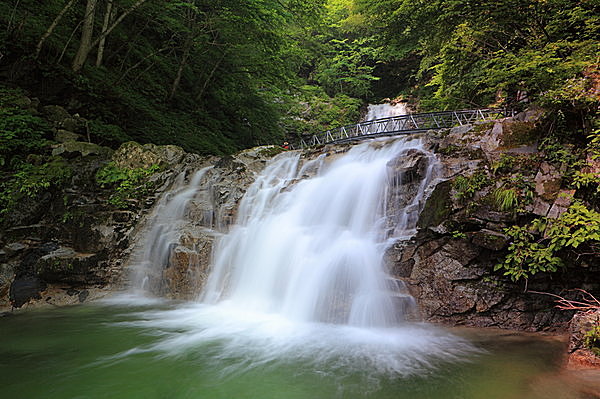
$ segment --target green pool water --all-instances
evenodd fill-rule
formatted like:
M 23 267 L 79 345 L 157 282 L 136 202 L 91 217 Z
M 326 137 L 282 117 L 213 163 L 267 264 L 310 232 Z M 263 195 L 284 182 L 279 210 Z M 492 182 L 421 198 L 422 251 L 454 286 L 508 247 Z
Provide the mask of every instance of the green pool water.
M 535 382 L 557 371 L 563 346 L 560 342 L 533 337 L 472 332 L 450 332 L 418 324 L 403 332 L 386 332 L 365 338 L 361 332 L 346 333 L 333 327 L 321 337 L 318 326 L 299 335 L 293 326 L 258 323 L 249 315 L 250 327 L 239 327 L 239 323 L 231 323 L 232 316 L 212 310 L 208 317 L 201 308 L 179 304 L 154 304 L 145 306 L 91 305 L 19 313 L 0 318 L 0 397 L 9 399 L 127 398 L 160 399 L 199 398 L 222 399 L 319 398 L 403 398 L 420 399 L 483 398 L 577 398 L 573 392 L 553 389 L 552 397 Z M 413 346 L 403 346 L 404 340 L 414 342 Z M 329 345 L 338 348 L 328 353 Z M 392 349 L 386 350 L 388 338 Z M 441 354 L 429 356 L 428 351 Z M 412 357 L 416 351 L 422 355 Z

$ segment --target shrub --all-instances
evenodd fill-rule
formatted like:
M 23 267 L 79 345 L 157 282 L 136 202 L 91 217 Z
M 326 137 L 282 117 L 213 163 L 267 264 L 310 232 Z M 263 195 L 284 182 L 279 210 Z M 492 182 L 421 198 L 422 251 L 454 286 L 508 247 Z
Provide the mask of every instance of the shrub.
M 469 177 L 461 176 L 456 177 L 453 183 L 453 188 L 455 191 L 454 197 L 459 200 L 464 200 L 472 198 L 476 192 L 489 185 L 490 183 L 489 179 L 486 173 L 482 171 L 480 171 Z
M 147 195 L 153 184 L 147 179 L 161 169 L 158 165 L 153 165 L 147 168 L 140 168 L 130 169 L 117 167 L 114 163 L 110 163 L 99 170 L 96 175 L 96 182 L 105 188 L 109 187 L 114 189 L 114 193 L 109 197 L 109 203 L 119 208 L 123 209 L 128 208 L 128 204 L 138 198 Z
M 508 276 L 514 281 L 529 277 L 539 272 L 556 272 L 559 266 L 563 266 L 564 262 L 560 255 L 561 251 L 568 249 L 583 254 L 596 256 L 600 255 L 600 213 L 586 207 L 583 203 L 576 201 L 558 219 L 539 218 L 524 226 L 513 226 L 504 230 L 507 235 L 512 238 L 507 255 L 503 261 L 495 266 L 494 270 L 504 269 L 504 275 Z
M 584 335 L 584 343 L 585 347 L 591 350 L 596 356 L 600 356 L 600 325 L 596 325 Z
M 0 189 L 0 214 L 4 214 L 11 211 L 21 200 L 29 198 L 36 198 L 43 192 L 64 186 L 69 180 L 73 174 L 73 170 L 63 158 L 57 157 L 52 157 L 46 162 L 36 165 L 29 163 L 24 163 L 18 166 L 16 171 L 3 183 Z

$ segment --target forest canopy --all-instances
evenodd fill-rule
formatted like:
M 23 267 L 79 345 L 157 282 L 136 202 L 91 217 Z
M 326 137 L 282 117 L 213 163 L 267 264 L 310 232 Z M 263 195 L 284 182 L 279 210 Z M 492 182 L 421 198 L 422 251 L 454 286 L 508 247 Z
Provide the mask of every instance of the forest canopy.
M 409 100 L 415 110 L 434 110 L 527 104 L 533 103 L 574 114 L 590 129 L 590 115 L 597 111 L 600 75 L 599 68 L 600 5 L 595 0 L 356 0 L 48 0 L 11 0 L 0 3 L 0 79 L 10 87 L 19 87 L 48 104 L 59 104 L 92 120 L 100 133 L 93 138 L 100 144 L 115 145 L 127 140 L 181 145 L 187 150 L 202 153 L 223 154 L 260 144 L 268 144 L 356 121 L 362 103 L 398 97 Z

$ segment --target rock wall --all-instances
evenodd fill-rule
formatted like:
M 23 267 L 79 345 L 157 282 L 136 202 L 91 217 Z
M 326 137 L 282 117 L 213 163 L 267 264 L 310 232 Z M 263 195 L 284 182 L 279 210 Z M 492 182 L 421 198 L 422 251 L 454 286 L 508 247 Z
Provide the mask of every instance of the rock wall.
M 195 192 L 187 204 L 183 223 L 173 219 L 172 223 L 179 223 L 175 234 L 168 246 L 168 254 L 162 259 L 154 256 L 149 259 L 144 259 L 146 247 L 153 245 L 152 229 L 157 220 L 159 209 L 149 214 L 139 223 L 140 227 L 136 235 L 130 254 L 124 262 L 126 268 L 136 269 L 144 263 L 153 263 L 141 271 L 147 278 L 143 288 L 152 294 L 166 298 L 190 300 L 197 299 L 210 270 L 211 258 L 214 244 L 218 237 L 227 232 L 230 226 L 235 220 L 239 203 L 247 189 L 270 158 L 283 150 L 274 146 L 265 146 L 243 151 L 234 155 L 218 159 L 214 159 L 210 169 L 206 171 Z
M 0 310 L 43 303 L 63 304 L 87 301 L 128 284 L 129 268 L 134 268 L 146 234 L 152 222 L 152 206 L 181 178 L 189 180 L 194 171 L 212 164 L 187 209 L 187 223 L 170 247 L 169 255 L 160 266 L 152 291 L 157 295 L 177 299 L 196 299 L 209 272 L 213 245 L 235 219 L 239 201 L 267 161 L 282 150 L 276 147 L 260 147 L 222 158 L 204 157 L 184 153 L 179 147 L 125 144 L 116 152 L 82 142 L 79 134 L 65 128 L 77 129 L 77 119 L 54 109 L 57 131 L 56 154 L 66 157 L 78 172 L 69 186 L 59 193 L 47 193 L 37 204 L 23 204 L 22 211 L 11 216 L 10 227 L 0 233 Z M 410 241 L 399 241 L 388 249 L 386 258 L 390 273 L 395 278 L 405 281 L 420 307 L 422 319 L 451 325 L 490 326 L 523 330 L 563 329 L 573 314 L 555 309 L 552 297 L 532 292 L 562 293 L 571 288 L 584 288 L 597 293 L 600 288 L 600 264 L 592 262 L 584 269 L 567 269 L 551 275 L 541 273 L 525 282 L 514 283 L 493 268 L 504 256 L 508 241 L 503 229 L 520 220 L 537 216 L 556 217 L 566 210 L 572 197 L 561 183 L 560 169 L 543 161 L 531 134 L 540 115 L 533 111 L 503 120 L 460 127 L 427 135 L 427 146 L 441 160 L 440 181 L 423 201 L 416 234 Z M 163 169 L 151 178 L 155 190 L 141 197 L 126 210 L 117 209 L 108 203 L 111 192 L 95 183 L 95 172 L 110 160 L 122 168 L 136 168 L 159 164 Z M 387 202 L 391 220 L 424 175 L 429 161 L 422 153 L 414 152 L 401 161 L 389 163 L 390 181 L 394 183 Z M 490 200 L 491 193 L 501 185 L 500 181 L 514 175 L 532 188 L 532 197 L 521 213 L 499 211 Z M 307 150 L 302 155 L 303 162 L 323 156 L 326 162 L 351 148 L 346 144 Z M 470 188 L 469 196 L 458 192 L 456 181 L 461 176 L 468 178 L 484 174 L 489 182 Z M 518 165 L 502 166 L 507 153 Z M 389 234 L 395 227 L 388 222 Z M 64 215 L 75 215 L 66 221 Z
M 583 288 L 595 293 L 600 291 L 600 262 L 583 261 L 584 268 L 568 267 L 553 274 L 539 273 L 528 280 L 515 283 L 493 267 L 504 258 L 509 240 L 502 229 L 518 222 L 538 216 L 557 217 L 569 207 L 573 193 L 561 186 L 561 175 L 559 170 L 545 162 L 538 152 L 537 144 L 529 132 L 535 128 L 539 116 L 537 112 L 531 111 L 502 121 L 461 127 L 428 135 L 431 147 L 437 151 L 443 166 L 443 182 L 438 184 L 428 199 L 420 216 L 418 233 L 408 242 L 400 242 L 388 250 L 387 259 L 391 274 L 407 282 L 420 307 L 424 320 L 452 325 L 465 325 L 483 327 L 496 327 L 526 330 L 566 329 L 573 312 L 556 309 L 553 297 L 538 292 L 568 295 L 570 289 Z M 499 212 L 491 194 L 502 185 L 501 180 L 518 179 L 523 184 L 532 188 L 531 198 L 519 212 L 510 211 Z M 487 183 L 474 187 L 470 196 L 457 192 L 456 181 L 459 176 L 473 177 L 479 174 L 487 177 Z M 506 154 L 510 154 L 513 164 L 502 172 L 498 170 Z
M 194 169 L 215 160 L 185 153 L 180 147 L 170 146 L 140 145 L 136 143 L 125 143 L 117 151 L 84 141 L 86 120 L 78 116 L 72 116 L 60 106 L 45 106 L 40 112 L 54 128 L 55 141 L 51 149 L 53 155 L 65 160 L 65 164 L 74 171 L 70 180 L 60 188 L 51 187 L 34 198 L 26 198 L 5 216 L 0 234 L 0 311 L 42 305 L 59 305 L 79 303 L 100 297 L 122 286 L 124 279 L 123 259 L 127 257 L 132 241 L 139 228 L 139 223 L 161 194 L 169 189 L 175 176 L 188 169 Z M 101 186 L 96 179 L 96 172 L 111 161 L 120 168 L 136 168 L 160 165 L 160 171 L 147 178 L 152 190 L 129 200 L 125 207 L 114 206 L 109 200 L 115 188 Z

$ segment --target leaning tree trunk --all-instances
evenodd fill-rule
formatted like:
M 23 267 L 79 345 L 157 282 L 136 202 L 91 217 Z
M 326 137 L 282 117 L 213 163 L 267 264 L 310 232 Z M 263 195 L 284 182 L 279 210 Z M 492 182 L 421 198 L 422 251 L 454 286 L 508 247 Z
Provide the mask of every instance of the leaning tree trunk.
M 108 29 L 109 24 L 111 20 L 112 8 L 113 4 L 113 0 L 107 0 L 106 11 L 103 22 L 102 30 L 101 34 L 103 35 Z M 106 41 L 106 36 L 103 36 L 98 45 L 98 49 L 96 62 L 96 66 L 101 66 L 103 60 L 104 52 Z
M 190 54 L 191 49 L 193 40 L 191 37 L 188 37 L 184 45 L 184 50 L 181 61 L 179 65 L 177 73 L 172 85 L 168 98 L 168 102 L 172 100 L 180 84 L 183 72 Z
M 75 72 L 79 72 L 85 63 L 92 48 L 92 40 L 94 24 L 94 17 L 96 5 L 98 0 L 87 0 L 86 8 L 82 30 L 80 45 L 72 64 L 72 70 Z
M 99 44 L 101 40 L 105 39 L 121 22 L 128 15 L 147 0 L 139 0 L 126 10 L 104 31 L 92 42 L 90 36 L 88 44 L 84 43 L 82 32 L 82 42 L 72 65 L 72 70 L 76 72 L 80 71 L 87 59 L 92 49 Z M 97 0 L 88 0 L 88 4 L 93 1 L 95 7 Z
M 46 31 L 41 37 L 37 45 L 36 44 L 35 58 L 38 58 L 44 43 L 47 38 L 51 35 L 58 24 L 66 12 L 69 10 L 76 0 L 69 0 L 60 12 Z

